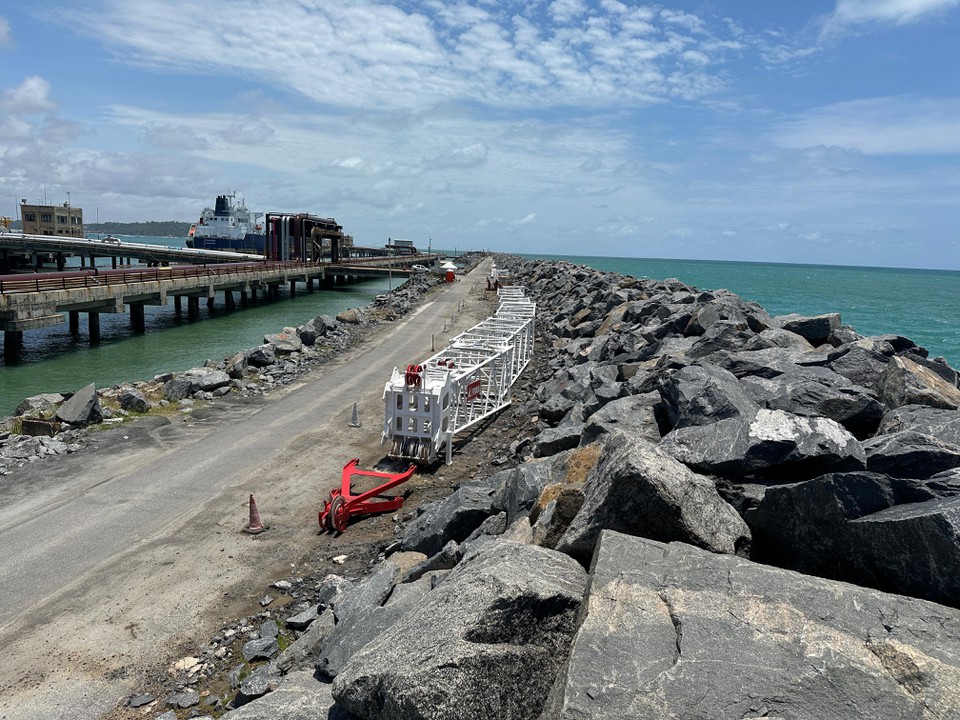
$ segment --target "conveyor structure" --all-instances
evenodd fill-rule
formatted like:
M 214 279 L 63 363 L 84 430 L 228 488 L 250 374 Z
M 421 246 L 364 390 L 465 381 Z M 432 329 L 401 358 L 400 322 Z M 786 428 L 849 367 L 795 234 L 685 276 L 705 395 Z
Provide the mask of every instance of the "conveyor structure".
M 531 359 L 534 348 L 535 303 L 526 297 L 522 288 L 510 286 L 498 289 L 499 304 L 495 314 L 452 339 L 448 347 L 419 364 L 410 365 L 404 370 L 395 368 L 384 390 L 385 411 L 382 442 L 389 445 L 388 456 L 427 464 L 442 454 L 447 464 L 451 463 L 454 435 L 464 432 L 510 404 L 512 385 Z

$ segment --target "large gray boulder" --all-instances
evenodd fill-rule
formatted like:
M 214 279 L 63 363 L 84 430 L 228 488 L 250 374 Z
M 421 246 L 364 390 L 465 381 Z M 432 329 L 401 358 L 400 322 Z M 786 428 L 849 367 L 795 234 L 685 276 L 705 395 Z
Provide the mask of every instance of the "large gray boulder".
M 225 371 L 231 379 L 240 379 L 244 376 L 247 366 L 247 356 L 245 352 L 240 351 L 225 360 Z
M 912 430 L 903 431 L 878 435 L 865 441 L 863 445 L 866 455 L 868 469 L 897 477 L 914 478 L 928 478 L 938 473 L 960 466 L 960 445 L 945 441 L 936 436 Z
M 320 717 L 329 720 L 350 720 L 355 717 L 336 704 L 331 694 L 331 684 L 318 681 L 310 671 L 297 671 L 285 676 L 279 683 L 278 687 L 271 692 L 221 716 L 227 720 L 275 720 L 280 717 L 286 720 L 315 720 Z
M 710 425 L 678 428 L 666 435 L 660 443 L 661 448 L 696 471 L 741 480 L 745 476 L 787 482 L 815 477 L 828 472 L 839 472 L 866 469 L 866 454 L 857 439 L 835 421 L 819 417 L 803 417 L 779 410 L 760 409 L 754 416 L 727 418 Z
M 738 378 L 728 371 L 710 364 L 698 364 L 685 367 L 667 375 L 660 383 L 659 389 L 665 414 L 672 428 L 706 425 L 728 418 L 753 416 L 759 408 L 758 404 L 747 395 Z
M 333 697 L 348 710 L 368 720 L 397 720 L 430 719 L 487 720 L 491 718 L 538 719 L 546 695 L 565 659 L 586 584 L 586 572 L 569 557 L 542 548 L 492 540 L 464 560 L 412 610 L 354 655 L 333 682 Z
M 810 352 L 814 348 L 806 339 L 794 332 L 778 328 L 769 328 L 761 332 L 746 343 L 744 349 L 748 351 L 775 348 L 790 348 L 805 352 Z
M 584 502 L 555 548 L 569 554 L 585 564 L 589 562 L 601 531 L 607 529 L 668 542 L 678 540 L 696 545 L 715 552 L 734 553 L 749 546 L 750 534 L 746 525 L 734 509 L 720 497 L 713 482 L 708 478 L 698 475 L 642 437 L 616 431 L 607 438 L 598 462 L 588 475 L 583 486 Z
M 538 434 L 534 439 L 531 446 L 531 454 L 536 458 L 548 457 L 575 448 L 580 444 L 584 426 L 582 422 L 566 420 L 554 428 L 547 428 Z
M 273 346 L 269 344 L 250 349 L 246 353 L 246 360 L 247 364 L 257 368 L 267 367 L 276 363 L 276 354 Z
M 936 408 L 919 405 L 908 405 L 890 411 L 883 418 L 877 430 L 877 434 L 884 434 L 910 430 L 935 437 L 947 443 L 960 446 L 960 411 Z
M 601 536 L 592 567 L 592 578 L 581 624 L 571 650 L 568 666 L 551 693 L 542 720 L 660 720 L 668 717 L 689 720 L 737 720 L 766 717 L 799 720 L 848 720 L 855 717 L 888 718 L 950 718 L 960 716 L 960 610 L 756 564 L 731 555 L 717 555 L 679 543 L 668 544 L 606 531 Z
M 355 308 L 350 308 L 337 314 L 336 319 L 339 323 L 352 324 L 359 324 L 361 319 L 359 310 Z
M 277 354 L 286 355 L 302 351 L 304 344 L 295 331 L 289 332 L 286 331 L 279 333 L 268 334 L 264 336 L 264 343 L 273 346 Z
M 92 383 L 79 390 L 58 408 L 56 418 L 71 425 L 81 427 L 102 422 L 103 416 L 95 385 Z
M 960 496 L 918 503 L 899 505 L 859 519 L 850 524 L 851 545 L 859 551 L 864 566 L 860 580 L 865 584 L 903 594 L 932 600 L 960 608 Z
M 382 604 L 365 605 L 346 615 L 342 621 L 338 621 L 330 634 L 324 641 L 315 664 L 316 670 L 323 676 L 331 678 L 337 676 L 354 655 L 369 643 L 375 640 L 383 634 L 408 612 L 419 604 L 429 590 L 429 578 L 424 578 L 417 581 L 393 587 L 390 599 L 396 597 L 395 601 Z M 400 586 L 404 588 L 405 592 L 395 593 Z
M 730 320 L 719 320 L 708 328 L 689 349 L 686 354 L 688 358 L 703 358 L 720 351 L 742 351 L 746 345 L 756 334 L 748 326 L 746 322 Z
M 206 368 L 198 368 L 193 370 L 188 371 L 183 375 L 192 381 L 193 385 L 193 392 L 201 391 L 210 392 L 220 388 L 229 386 L 231 382 L 231 378 L 226 372 L 218 370 Z
M 491 477 L 491 484 L 496 481 L 496 489 L 491 501 L 491 513 L 505 512 L 507 525 L 512 524 L 518 517 L 529 514 L 544 488 L 551 483 L 560 481 L 566 476 L 566 463 L 572 452 L 566 451 L 550 457 L 538 459 L 498 473 Z
M 136 388 L 132 387 L 124 387 L 118 398 L 121 409 L 128 412 L 143 413 L 149 412 L 151 405 L 142 392 Z
M 197 367 L 178 374 L 163 385 L 163 393 L 165 398 L 172 402 L 181 400 L 197 392 L 210 392 L 230 385 L 231 379 L 227 372 L 204 367 Z
M 493 499 L 499 484 L 499 479 L 486 478 L 463 483 L 446 498 L 426 505 L 420 515 L 406 527 L 402 541 L 402 549 L 421 552 L 428 556 L 436 554 L 450 539 L 460 543 L 489 516 L 495 513 L 493 509 Z
M 863 439 L 875 432 L 885 412 L 885 408 L 867 389 L 854 384 L 838 373 L 823 367 L 796 367 L 772 378 L 745 378 L 743 382 L 746 393 L 758 404 L 769 409 L 782 410 L 804 416 L 821 416 L 835 420 L 859 439 Z
M 16 417 L 25 415 L 36 416 L 42 414 L 49 413 L 55 410 L 56 406 L 64 401 L 64 396 L 58 393 L 43 393 L 26 398 L 18 404 L 13 413 Z
M 922 362 L 922 358 L 912 358 L 901 356 L 892 357 L 878 383 L 878 390 L 881 400 L 890 407 L 898 407 L 909 404 L 926 405 L 939 408 L 960 409 L 960 393 L 955 380 L 951 383 L 938 368 L 930 367 L 935 364 L 931 362 Z
M 660 401 L 660 395 L 656 392 L 647 393 L 619 398 L 605 405 L 594 413 L 586 420 L 580 442 L 581 447 L 588 445 L 604 435 L 619 429 L 630 433 L 639 435 L 652 442 L 659 442 L 661 433 L 657 417 L 657 407 Z
M 800 335 L 813 345 L 818 346 L 826 343 L 831 334 L 841 326 L 841 316 L 837 313 L 831 313 L 815 316 L 805 316 L 795 313 L 776 317 L 775 320 L 779 322 L 781 328 Z
M 846 377 L 854 383 L 872 390 L 876 388 L 891 358 L 894 354 L 894 349 L 888 342 L 881 340 L 866 338 L 847 345 L 841 346 L 829 356 L 828 367 L 838 373 Z
M 933 490 L 916 481 L 902 480 L 875 473 L 864 472 L 827 475 L 805 482 L 768 488 L 757 506 L 744 514 L 754 538 L 752 559 L 768 564 L 953 605 L 960 603 L 960 497 L 938 498 Z
M 767 378 L 772 378 L 795 369 L 798 366 L 821 366 L 827 363 L 828 355 L 817 350 L 809 349 L 771 347 L 769 348 L 724 352 L 718 352 L 710 357 L 710 362 L 730 372 L 740 379 L 752 376 Z
M 339 324 L 337 320 L 329 315 L 322 314 L 317 316 L 311 321 L 318 337 L 320 336 L 324 336 L 337 328 Z

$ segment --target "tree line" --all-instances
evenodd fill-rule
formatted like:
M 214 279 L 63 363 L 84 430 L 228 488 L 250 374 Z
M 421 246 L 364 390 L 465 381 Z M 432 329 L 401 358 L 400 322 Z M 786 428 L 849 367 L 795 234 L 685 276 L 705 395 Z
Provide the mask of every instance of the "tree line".
M 92 223 L 84 223 L 84 233 L 105 233 L 115 235 L 169 236 L 174 237 L 186 237 L 192 223 L 175 221 L 147 221 L 143 222 L 122 223 L 118 222 Z

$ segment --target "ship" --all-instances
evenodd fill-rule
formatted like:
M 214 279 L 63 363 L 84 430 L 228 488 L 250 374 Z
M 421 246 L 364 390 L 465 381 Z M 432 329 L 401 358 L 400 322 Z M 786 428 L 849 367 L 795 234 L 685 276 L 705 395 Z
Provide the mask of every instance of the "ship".
M 190 228 L 186 244 L 188 248 L 229 251 L 256 254 L 265 254 L 265 233 L 263 225 L 258 222 L 263 213 L 254 213 L 249 210 L 242 199 L 236 199 L 236 193 L 217 195 L 215 207 L 204 209 L 197 223 Z

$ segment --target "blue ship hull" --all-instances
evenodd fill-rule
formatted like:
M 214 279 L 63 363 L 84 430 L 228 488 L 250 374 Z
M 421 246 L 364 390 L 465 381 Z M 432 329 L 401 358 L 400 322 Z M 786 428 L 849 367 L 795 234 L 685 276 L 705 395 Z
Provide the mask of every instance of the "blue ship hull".
M 265 254 L 266 234 L 247 233 L 242 239 L 225 237 L 191 237 L 187 239 L 186 244 L 188 248 L 248 253 Z

